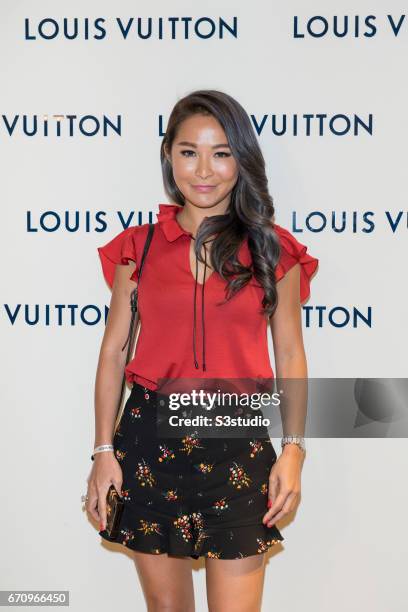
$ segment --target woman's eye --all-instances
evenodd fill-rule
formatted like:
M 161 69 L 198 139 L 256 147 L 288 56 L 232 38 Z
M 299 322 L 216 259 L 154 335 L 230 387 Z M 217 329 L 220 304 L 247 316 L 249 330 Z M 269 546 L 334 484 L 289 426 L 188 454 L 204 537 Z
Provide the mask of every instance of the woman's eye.
M 184 150 L 180 152 L 183 156 L 190 157 L 189 153 L 195 153 L 195 151 L 191 150 Z M 227 157 L 230 157 L 231 155 L 230 153 L 224 152 L 216 152 L 215 155 L 219 155 Z
M 190 157 L 188 156 L 190 155 L 185 155 L 183 154 L 190 153 L 194 153 L 194 151 L 190 150 L 184 150 L 180 152 L 182 153 L 181 154 L 184 156 Z

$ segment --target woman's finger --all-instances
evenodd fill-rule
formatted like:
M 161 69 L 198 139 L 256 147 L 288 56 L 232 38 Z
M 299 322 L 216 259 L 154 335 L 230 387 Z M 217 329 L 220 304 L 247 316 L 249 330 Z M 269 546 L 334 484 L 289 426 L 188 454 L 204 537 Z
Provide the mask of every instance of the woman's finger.
M 271 527 L 284 516 L 286 516 L 294 507 L 294 502 L 296 498 L 296 493 L 289 493 L 279 513 L 272 517 L 272 519 L 267 522 L 267 527 Z
M 284 516 L 286 515 L 286 512 L 282 510 L 277 514 L 270 520 L 266 523 L 267 527 L 271 527 Z
M 271 517 L 271 507 L 275 507 L 279 491 L 279 479 L 277 475 L 275 475 L 274 466 L 271 470 L 269 478 L 268 487 L 267 507 L 269 510 L 265 514 L 263 518 L 263 523 L 266 523 L 267 519 Z
M 108 486 L 99 488 L 98 493 L 98 507 L 100 527 L 100 532 L 106 528 L 106 520 L 107 516 L 106 505 L 107 493 L 110 485 L 106 485 Z
M 274 504 L 279 492 L 279 479 L 277 475 L 273 472 L 273 468 L 272 468 L 269 479 L 268 488 L 268 498 L 272 504 Z
M 279 512 L 280 512 L 286 500 L 286 492 L 281 492 L 277 497 L 271 507 L 266 514 L 263 520 L 263 523 L 267 523 L 269 521 Z
M 87 511 L 95 521 L 99 521 L 100 519 L 98 511 L 98 495 L 95 493 L 88 493 L 88 500 L 86 505 L 86 509 Z

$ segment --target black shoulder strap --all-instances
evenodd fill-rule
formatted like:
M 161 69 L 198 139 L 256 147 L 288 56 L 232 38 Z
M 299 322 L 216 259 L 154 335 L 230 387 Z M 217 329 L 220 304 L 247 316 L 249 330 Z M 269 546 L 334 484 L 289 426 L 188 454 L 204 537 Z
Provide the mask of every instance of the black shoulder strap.
M 136 314 L 138 309 L 138 295 L 139 283 L 145 260 L 152 238 L 154 230 L 154 224 L 149 224 L 149 228 L 147 237 L 145 243 L 137 278 L 137 285 L 135 289 L 131 292 L 130 300 L 130 304 L 132 313 L 129 332 L 127 339 L 124 346 L 122 348 L 122 352 L 130 340 L 128 347 L 128 351 L 126 361 L 127 364 L 129 361 L 132 349 L 132 341 L 134 336 L 134 332 L 137 324 L 136 318 Z
M 139 281 L 143 267 L 146 255 L 148 251 L 152 238 L 154 230 L 154 224 L 149 223 L 149 227 L 148 234 L 145 242 L 144 249 L 142 256 L 140 267 L 138 274 L 138 281 Z

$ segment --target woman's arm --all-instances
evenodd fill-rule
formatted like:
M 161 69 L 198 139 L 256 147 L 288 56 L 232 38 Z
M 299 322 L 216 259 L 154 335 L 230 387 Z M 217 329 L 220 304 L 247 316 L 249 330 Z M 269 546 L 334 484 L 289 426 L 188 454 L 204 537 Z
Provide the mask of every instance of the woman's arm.
M 307 404 L 307 364 L 303 341 L 302 331 L 301 308 L 299 293 L 300 275 L 300 264 L 295 264 L 277 284 L 278 298 L 278 305 L 274 314 L 271 318 L 271 325 L 275 358 L 277 389 L 282 392 L 281 397 L 281 412 L 283 431 L 283 435 L 297 435 L 304 436 Z M 284 446 L 284 452 L 302 451 L 296 445 L 290 444 Z
M 95 387 L 95 445 L 112 444 L 114 426 L 125 364 L 127 349 L 121 350 L 126 341 L 129 331 L 131 317 L 130 300 L 131 293 L 137 285 L 135 281 L 128 279 L 135 268 L 135 263 L 131 260 L 128 265 L 117 265 L 113 285 L 108 317 L 101 345 L 96 374 Z
M 275 358 L 276 377 L 300 378 L 307 377 L 307 367 L 303 343 L 300 299 L 299 295 L 300 275 L 300 264 L 295 264 L 276 285 L 278 296 L 278 304 L 274 314 L 270 319 Z
M 112 444 L 116 416 L 127 352 L 127 347 L 121 350 L 128 336 L 131 317 L 130 300 L 131 293 L 138 284 L 129 278 L 134 270 L 136 265 L 133 261 L 129 261 L 128 265 L 116 265 L 109 311 L 100 350 L 95 382 L 95 446 L 103 444 Z M 93 518 L 100 522 L 100 531 L 106 527 L 106 497 L 110 484 L 114 485 L 119 494 L 121 493 L 122 479 L 121 468 L 113 452 L 95 453 L 95 458 L 88 482 L 88 500 L 86 508 Z
M 299 287 L 300 281 L 300 264 L 295 264 L 277 284 L 278 298 L 278 305 L 270 320 L 272 333 L 275 359 L 277 389 L 281 393 L 281 412 L 284 435 L 304 435 L 307 401 L 307 365 L 303 342 Z M 270 526 L 294 509 L 298 503 L 300 495 L 300 476 L 305 454 L 296 444 L 288 444 L 283 447 L 281 455 L 272 467 L 269 480 L 268 499 L 270 509 L 264 516 L 263 522 Z

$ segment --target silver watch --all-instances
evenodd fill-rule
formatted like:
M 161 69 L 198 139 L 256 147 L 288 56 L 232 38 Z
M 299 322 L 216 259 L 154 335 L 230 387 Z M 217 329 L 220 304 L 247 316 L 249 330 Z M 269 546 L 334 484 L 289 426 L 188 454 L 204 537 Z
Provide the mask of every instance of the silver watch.
M 306 452 L 306 449 L 304 437 L 296 435 L 286 435 L 281 438 L 281 447 L 283 448 L 285 444 L 293 443 L 297 444 L 303 451 L 304 452 Z

